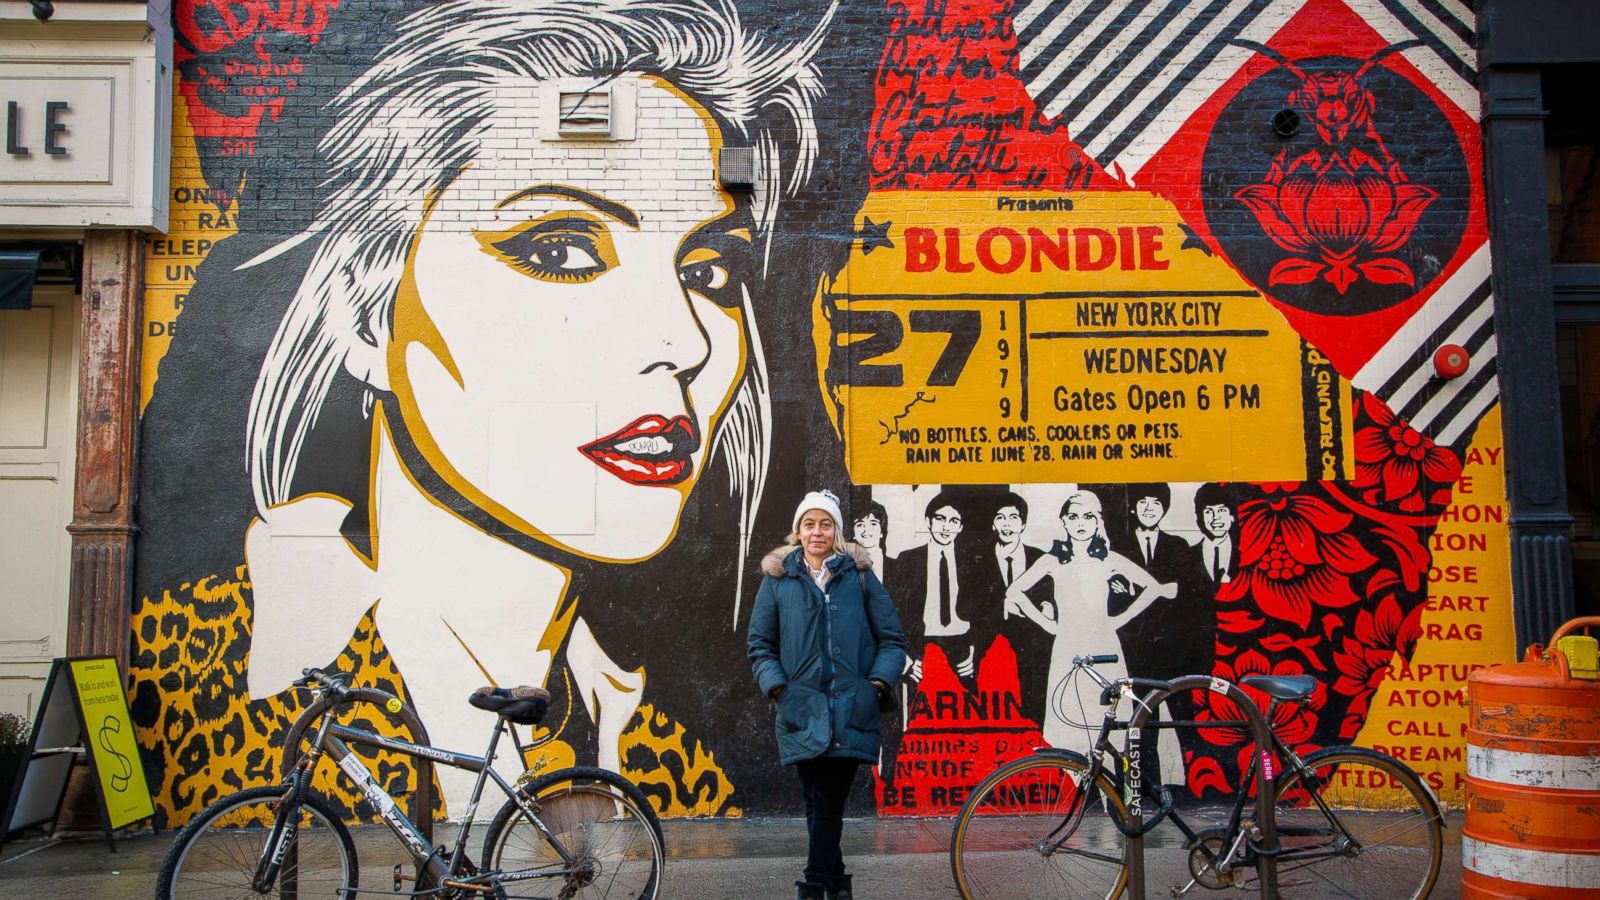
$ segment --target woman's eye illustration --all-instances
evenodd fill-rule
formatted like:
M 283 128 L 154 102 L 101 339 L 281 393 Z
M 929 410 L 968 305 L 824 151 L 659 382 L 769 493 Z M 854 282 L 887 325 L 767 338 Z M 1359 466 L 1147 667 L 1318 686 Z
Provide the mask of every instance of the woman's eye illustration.
M 582 283 L 592 281 L 616 265 L 615 254 L 605 227 L 585 218 L 566 217 L 558 219 L 537 221 L 527 228 L 505 232 L 481 232 L 476 235 L 484 250 L 518 271 L 542 281 L 565 283 Z
M 689 288 L 701 292 L 719 290 L 726 286 L 729 279 L 726 268 L 712 263 L 701 263 L 680 269 L 680 281 Z
M 722 254 L 708 247 L 702 247 L 691 251 L 683 256 L 679 263 L 679 279 L 686 289 L 702 295 L 724 306 L 737 305 L 737 297 L 723 295 L 725 290 L 733 280 L 730 274 L 728 262 Z

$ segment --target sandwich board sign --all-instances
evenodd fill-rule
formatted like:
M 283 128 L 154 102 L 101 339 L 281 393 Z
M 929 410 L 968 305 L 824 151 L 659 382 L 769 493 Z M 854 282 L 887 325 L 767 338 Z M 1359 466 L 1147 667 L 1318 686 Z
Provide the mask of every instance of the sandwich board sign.
M 101 804 L 109 840 L 112 831 L 154 816 L 154 810 L 138 751 L 121 673 L 113 657 L 55 658 L 34 722 L 29 752 L 21 759 L 21 769 L 6 800 L 1 839 L 24 829 L 54 822 L 59 814 L 72 769 L 81 756 L 87 764 Z

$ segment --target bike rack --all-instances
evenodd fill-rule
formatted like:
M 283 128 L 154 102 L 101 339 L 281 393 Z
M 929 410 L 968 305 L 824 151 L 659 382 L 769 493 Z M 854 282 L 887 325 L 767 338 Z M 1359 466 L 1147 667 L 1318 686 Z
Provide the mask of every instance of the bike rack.
M 1139 701 L 1129 721 L 1130 730 L 1137 729 L 1141 735 L 1153 709 L 1172 694 L 1192 690 L 1206 690 L 1222 694 L 1239 707 L 1248 723 L 1257 753 L 1270 756 L 1273 745 L 1270 726 L 1258 705 L 1238 686 L 1223 679 L 1202 675 L 1189 675 L 1172 680 L 1168 688 L 1154 688 Z M 1257 866 L 1262 900 L 1278 900 L 1276 853 L 1278 846 L 1275 818 L 1275 772 L 1271 763 L 1257 757 L 1257 773 L 1256 824 L 1263 834 L 1258 842 Z M 1125 837 L 1125 863 L 1129 871 L 1128 894 L 1130 900 L 1145 900 L 1144 837 Z
M 370 703 L 388 712 L 390 700 L 398 700 L 393 695 L 372 687 L 351 687 L 340 697 L 326 693 L 297 717 L 296 723 L 286 734 L 282 755 L 281 772 L 290 773 L 302 755 L 300 749 L 304 733 L 298 726 L 299 721 L 314 721 L 337 705 L 362 702 Z M 413 757 L 417 781 L 411 819 L 429 844 L 433 844 L 433 763 L 425 758 Z M 410 733 L 412 743 L 431 746 L 431 741 L 424 725 L 410 705 L 401 703 L 400 709 L 394 713 Z

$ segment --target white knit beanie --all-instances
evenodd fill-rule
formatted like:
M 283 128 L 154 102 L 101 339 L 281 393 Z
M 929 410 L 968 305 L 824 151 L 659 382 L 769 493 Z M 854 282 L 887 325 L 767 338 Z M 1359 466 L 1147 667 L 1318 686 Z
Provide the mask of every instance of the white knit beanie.
M 807 493 L 798 506 L 794 515 L 792 530 L 797 533 L 801 518 L 809 510 L 820 510 L 827 513 L 832 517 L 837 532 L 842 534 L 843 530 L 842 521 L 842 515 L 838 497 L 830 491 L 824 490 Z

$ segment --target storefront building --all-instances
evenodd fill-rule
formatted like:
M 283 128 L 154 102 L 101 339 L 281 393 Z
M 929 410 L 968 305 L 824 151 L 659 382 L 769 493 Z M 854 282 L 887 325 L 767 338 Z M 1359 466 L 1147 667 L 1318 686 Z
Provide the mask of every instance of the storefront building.
M 0 710 L 32 717 L 53 656 L 95 654 L 127 656 L 133 538 L 133 466 L 145 240 L 167 230 L 170 159 L 171 11 L 164 2 L 6 3 L 0 10 L 0 100 L 3 104 L 5 147 L 0 157 L 0 573 Z
M 462 701 L 479 684 L 543 683 L 556 699 L 535 755 L 620 769 L 667 815 L 796 814 L 796 796 L 773 750 L 774 709 L 751 684 L 744 640 L 766 550 L 781 544 L 803 491 L 828 487 L 898 606 L 916 659 L 867 801 L 882 815 L 949 815 L 993 766 L 1098 716 L 1062 678 L 1074 653 L 1117 653 L 1135 676 L 1312 674 L 1324 687 L 1282 730 L 1299 749 L 1354 742 L 1404 758 L 1448 801 L 1460 800 L 1468 674 L 1517 655 L 1587 601 L 1588 497 L 1588 306 L 1600 280 L 1554 262 L 1589 261 L 1593 163 L 1582 80 L 1581 11 L 1552 1 L 1539 16 L 1405 0 L 823 2 L 248 4 L 185 0 L 148 18 L 172 21 L 171 148 L 142 221 L 17 219 L 34 206 L 2 205 L 18 240 L 82 241 L 85 359 L 103 240 L 121 233 L 124 307 L 92 339 L 124 339 L 117 384 L 137 392 L 138 465 L 132 481 L 79 475 L 71 570 L 122 571 L 134 527 L 131 587 L 110 584 L 86 634 L 128 660 L 133 712 L 158 807 L 180 822 L 226 791 L 276 778 L 277 743 L 306 698 L 289 687 L 303 666 L 338 666 L 413 701 L 441 744 L 476 746 L 488 723 Z M 1222 731 L 1162 743 L 1164 779 L 1204 798 L 1232 789 L 1248 747 Z M 79 472 L 91 424 L 131 437 L 132 416 L 91 414 L 79 397 Z M 1565 31 L 1573 47 L 1552 55 L 1523 29 Z M 1215 695 L 1185 698 L 1189 715 L 1232 717 Z M 382 759 L 393 792 L 415 787 L 404 759 Z M 464 786 L 444 779 L 441 810 L 454 813 Z
M 1594 123 L 1597 99 L 1595 76 L 1600 74 L 1600 31 L 1583 3 L 1546 1 L 1533 4 L 1489 3 L 1484 11 L 1482 35 L 1488 179 L 1498 199 L 1494 236 L 1497 282 L 1504 285 L 1496 311 L 1502 345 L 1512 351 L 1501 377 L 1506 406 L 1516 596 L 1531 601 L 1519 604 L 1519 632 L 1534 641 L 1572 614 L 1600 615 L 1600 532 L 1597 528 L 1595 430 L 1600 383 L 1600 330 L 1600 268 L 1593 196 L 1600 134 Z

